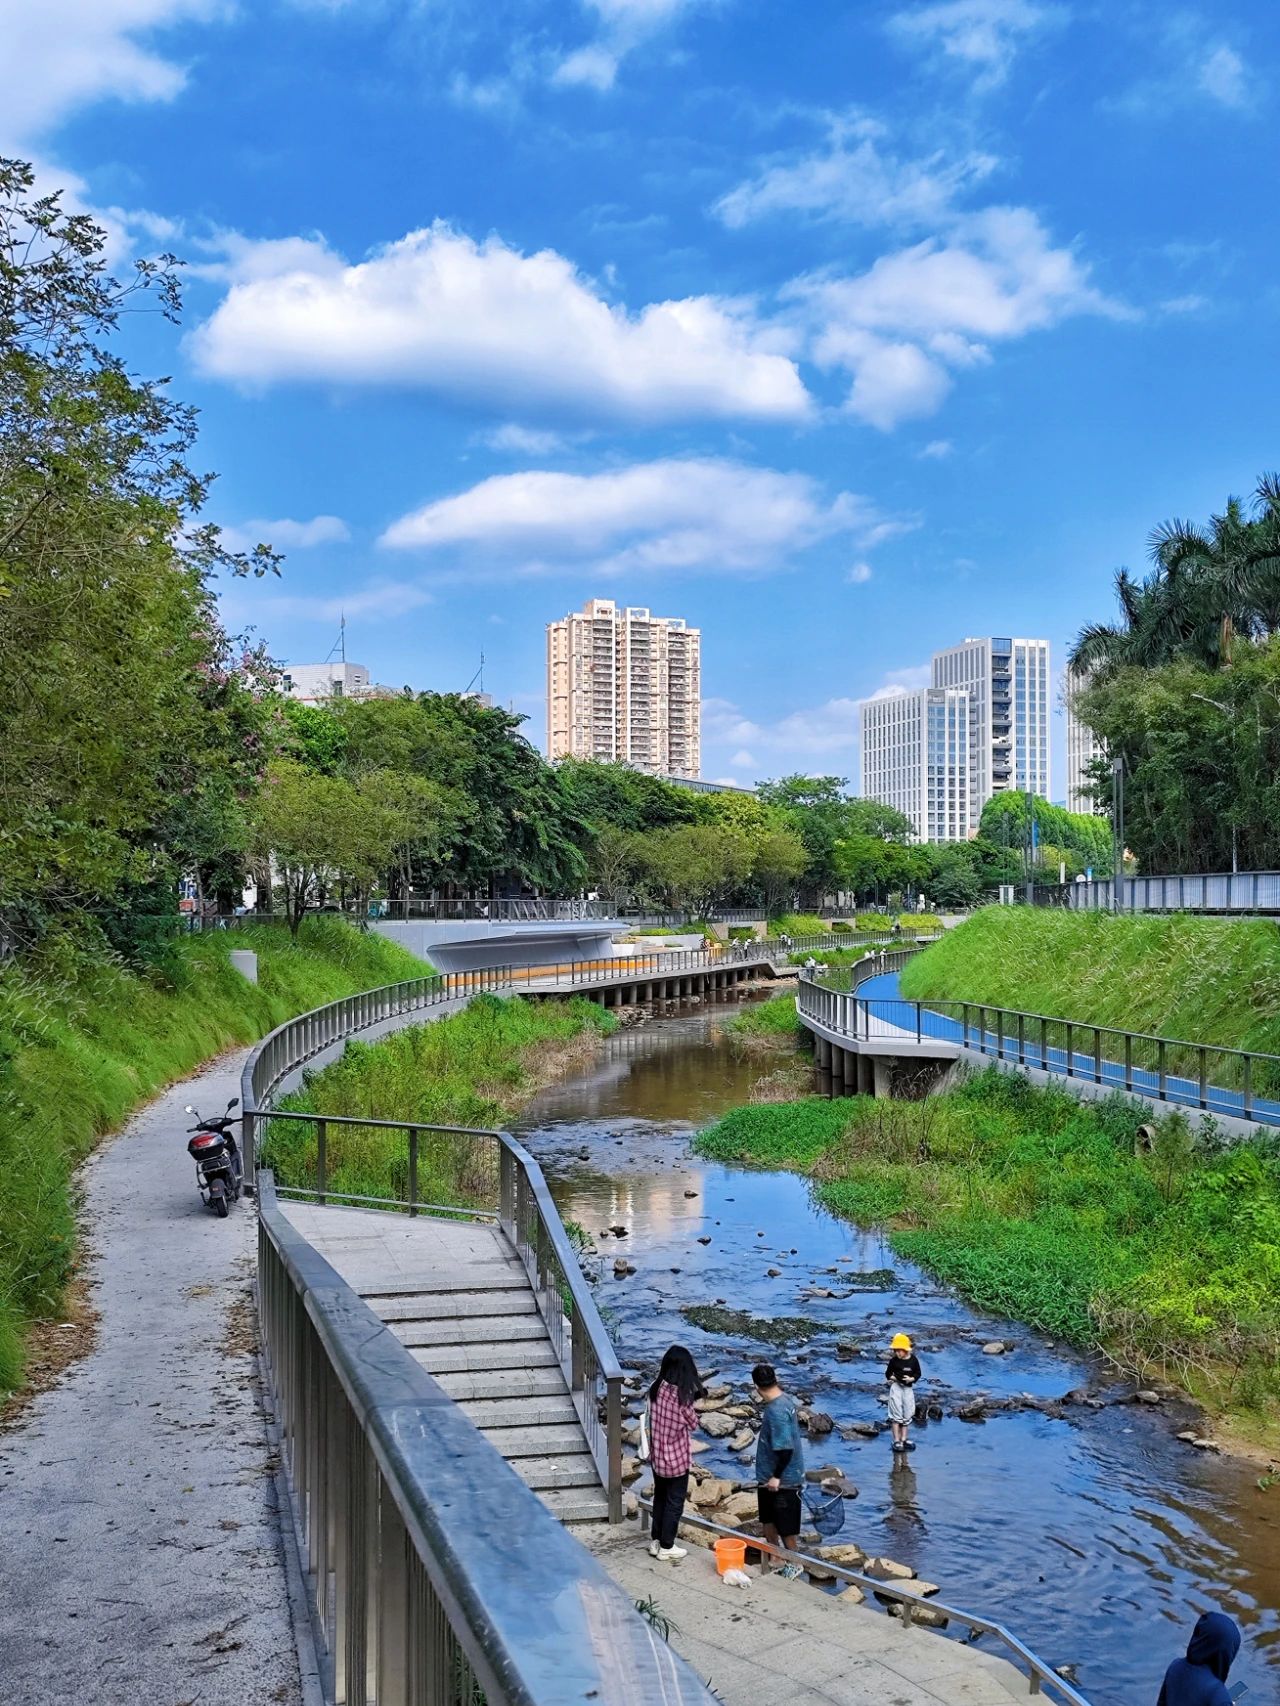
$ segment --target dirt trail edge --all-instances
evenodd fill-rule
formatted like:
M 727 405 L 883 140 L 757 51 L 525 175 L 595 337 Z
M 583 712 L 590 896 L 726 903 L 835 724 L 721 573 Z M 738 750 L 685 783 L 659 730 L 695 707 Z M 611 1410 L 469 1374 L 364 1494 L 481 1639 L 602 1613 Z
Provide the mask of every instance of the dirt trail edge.
M 256 1252 L 253 1204 L 242 1200 L 223 1221 L 201 1205 L 186 1147 L 184 1104 L 219 1113 L 238 1090 L 243 1054 L 236 1052 L 168 1090 L 97 1151 L 81 1172 L 82 1231 L 99 1324 L 95 1347 L 54 1388 L 36 1397 L 0 1436 L 0 1698 L 20 1702 L 169 1706 L 295 1706 L 302 1700 L 275 1486 L 276 1461 L 266 1431 L 255 1350 L 251 1285 Z

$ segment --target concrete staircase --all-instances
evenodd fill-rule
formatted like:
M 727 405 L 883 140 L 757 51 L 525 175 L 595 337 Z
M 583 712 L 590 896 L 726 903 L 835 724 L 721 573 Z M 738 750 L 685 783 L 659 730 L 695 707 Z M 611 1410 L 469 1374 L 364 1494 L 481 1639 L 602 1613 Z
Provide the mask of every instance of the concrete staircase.
M 607 1496 L 522 1263 L 497 1226 L 285 1202 L 287 1216 L 337 1270 L 558 1518 L 566 1523 L 607 1521 Z

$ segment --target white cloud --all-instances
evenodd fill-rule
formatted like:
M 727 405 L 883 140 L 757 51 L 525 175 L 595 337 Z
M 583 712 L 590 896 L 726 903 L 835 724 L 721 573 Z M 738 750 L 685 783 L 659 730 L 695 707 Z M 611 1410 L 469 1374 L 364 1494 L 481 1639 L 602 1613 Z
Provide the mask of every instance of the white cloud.
M 852 536 L 865 546 L 906 525 L 881 515 L 867 500 L 845 492 L 829 502 L 811 478 L 717 458 L 666 459 L 588 475 L 532 471 L 492 477 L 463 492 L 428 504 L 389 525 L 380 543 L 391 548 L 456 549 L 482 554 L 487 572 L 535 573 L 580 564 L 599 574 L 672 570 L 750 572 L 782 567 L 797 553 L 828 536 Z
M 859 585 L 865 584 L 873 578 L 873 571 L 870 565 L 863 561 L 856 563 L 848 570 L 845 578 L 850 584 Z
M 604 93 L 613 86 L 622 60 L 625 56 L 675 20 L 679 14 L 691 8 L 699 0 L 583 0 L 584 8 L 599 20 L 600 33 L 597 39 L 567 54 L 557 65 L 552 74 L 552 82 L 564 86 L 584 86 Z
M 931 678 L 931 665 L 920 665 L 887 672 L 883 682 L 866 697 L 866 701 L 897 697 L 930 685 Z
M 1251 81 L 1244 61 L 1236 50 L 1224 43 L 1213 48 L 1200 66 L 1199 75 L 1199 87 L 1203 92 L 1227 107 L 1238 108 L 1248 105 L 1251 99 Z
M 565 435 L 549 430 L 528 428 L 517 423 L 506 423 L 483 435 L 484 441 L 492 450 L 522 455 L 541 456 L 553 454 L 563 449 L 567 441 Z
M 1179 10 L 1168 14 L 1159 30 L 1143 33 L 1143 63 L 1152 69 L 1121 94 L 1103 104 L 1138 118 L 1165 118 L 1191 107 L 1203 112 L 1206 101 L 1242 115 L 1258 109 L 1263 91 L 1262 79 L 1237 48 L 1216 34 L 1212 26 L 1195 11 Z
M 945 62 L 975 74 L 975 88 L 990 89 L 1005 81 L 1020 48 L 1030 38 L 1063 19 L 1063 9 L 1026 0 L 941 0 L 892 14 L 888 26 L 891 34 L 909 51 L 932 50 Z
M 871 118 L 856 116 L 830 119 L 828 146 L 821 152 L 780 157 L 720 199 L 715 210 L 726 225 L 736 229 L 763 217 L 783 212 L 799 212 L 866 225 L 930 226 L 948 214 L 957 195 L 989 176 L 999 163 L 993 155 L 972 152 L 950 161 L 939 151 L 919 160 L 903 159 L 885 146 L 886 127 Z
M 758 768 L 758 761 L 752 753 L 746 750 L 739 750 L 730 758 L 730 763 L 737 768 L 750 772 Z
M 952 441 L 945 439 L 939 439 L 928 442 L 919 453 L 920 457 L 924 459 L 943 460 L 948 458 L 953 454 L 954 448 Z
M 848 410 L 885 431 L 907 418 L 934 412 L 950 389 L 953 371 L 990 360 L 990 344 L 1019 337 L 1079 314 L 1125 314 L 1090 283 L 1088 269 L 1069 248 L 1053 246 L 1036 216 L 1026 208 L 995 207 L 955 220 L 949 233 L 882 256 L 864 273 L 849 277 L 817 275 L 795 281 L 788 292 L 812 318 L 814 357 L 822 366 L 847 370 L 853 379 Z
M 325 544 L 345 542 L 351 537 L 348 527 L 340 518 L 330 515 L 319 515 L 307 521 L 285 518 L 274 520 L 258 519 L 221 527 L 222 541 L 232 551 L 248 551 L 262 541 L 281 551 L 308 549 Z
M 807 416 L 811 402 L 789 353 L 787 335 L 761 323 L 748 303 L 706 296 L 653 303 L 635 313 L 607 301 L 564 257 L 548 249 L 526 256 L 493 236 L 480 244 L 438 222 L 351 264 L 315 239 L 243 247 L 232 256 L 237 275 L 222 303 L 189 340 L 196 365 L 206 374 L 251 386 L 291 381 L 414 387 L 489 407 L 574 411 L 644 422 L 686 417 L 796 420 Z
M 158 51 L 149 38 L 169 26 L 188 21 L 205 21 L 227 12 L 226 0 L 0 0 L 0 39 L 4 44 L 0 75 L 0 130 L 7 146 L 42 135 L 81 106 L 106 98 L 134 102 L 171 100 L 181 89 L 187 76 L 184 65 Z
M 398 617 L 431 602 L 433 595 L 428 589 L 413 583 L 390 581 L 376 581 L 366 586 L 331 595 L 303 595 L 257 592 L 255 583 L 238 582 L 221 593 L 220 602 L 225 617 L 232 622 L 260 622 L 274 618 L 338 623 L 342 618 L 372 620 Z
M 755 748 L 775 757 L 782 755 L 793 764 L 805 759 L 852 752 L 857 726 L 857 701 L 844 697 L 833 697 L 821 704 L 794 710 L 766 725 L 745 717 L 736 702 L 715 698 L 702 701 L 702 736 L 705 745 L 742 747 L 742 751 L 728 761 L 738 767 L 741 756 Z M 759 760 L 753 760 L 751 768 L 759 769 Z

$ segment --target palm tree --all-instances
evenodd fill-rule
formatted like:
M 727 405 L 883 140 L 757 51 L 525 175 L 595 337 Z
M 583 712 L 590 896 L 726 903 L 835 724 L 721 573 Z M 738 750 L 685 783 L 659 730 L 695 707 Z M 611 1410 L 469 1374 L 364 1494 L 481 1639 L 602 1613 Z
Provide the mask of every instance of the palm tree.
M 1069 657 L 1073 669 L 1097 675 L 1126 665 L 1153 668 L 1182 657 L 1212 668 L 1230 667 L 1235 637 L 1264 638 L 1280 631 L 1280 475 L 1264 475 L 1258 483 L 1251 515 L 1236 497 L 1229 499 L 1222 515 L 1211 516 L 1207 529 L 1179 519 L 1159 524 L 1148 541 L 1155 572 L 1140 581 L 1121 568 L 1115 582 L 1122 620 L 1117 624 L 1090 624 L 1081 631 Z

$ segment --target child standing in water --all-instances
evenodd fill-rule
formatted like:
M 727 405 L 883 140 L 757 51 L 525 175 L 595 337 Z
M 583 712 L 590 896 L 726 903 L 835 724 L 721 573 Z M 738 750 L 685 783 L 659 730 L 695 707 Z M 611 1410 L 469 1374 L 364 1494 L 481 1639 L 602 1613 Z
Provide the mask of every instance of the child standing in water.
M 904 1333 L 898 1333 L 892 1338 L 890 1354 L 885 1372 L 889 1387 L 888 1411 L 892 1428 L 894 1453 L 904 1453 L 915 1449 L 915 1444 L 908 1439 L 909 1428 L 916 1412 L 914 1388 L 922 1373 L 919 1361 L 913 1351 L 910 1337 Z

